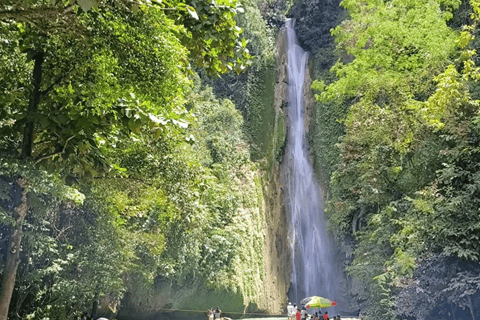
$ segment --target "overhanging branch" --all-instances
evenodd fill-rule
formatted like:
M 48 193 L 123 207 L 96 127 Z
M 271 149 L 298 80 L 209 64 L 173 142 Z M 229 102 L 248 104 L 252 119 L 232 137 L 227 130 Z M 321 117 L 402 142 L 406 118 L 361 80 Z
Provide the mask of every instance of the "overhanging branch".
M 44 33 L 49 33 L 49 24 L 54 24 L 58 22 L 59 16 L 64 15 L 73 10 L 77 5 L 71 5 L 67 7 L 40 7 L 32 9 L 19 8 L 8 10 L 0 10 L 0 20 L 10 20 L 21 21 L 29 24 Z
M 70 140 L 74 138 L 77 135 L 73 135 L 67 139 L 63 148 L 62 151 L 54 153 L 47 155 L 41 157 L 36 159 L 35 164 L 35 165 L 39 163 L 40 161 L 65 153 L 66 148 Z

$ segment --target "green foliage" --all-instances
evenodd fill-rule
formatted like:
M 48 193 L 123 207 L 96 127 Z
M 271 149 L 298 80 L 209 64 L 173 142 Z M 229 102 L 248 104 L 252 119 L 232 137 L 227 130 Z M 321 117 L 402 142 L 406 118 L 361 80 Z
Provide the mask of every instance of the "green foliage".
M 27 191 L 40 194 L 47 194 L 57 198 L 79 204 L 83 203 L 85 196 L 76 188 L 65 185 L 57 174 L 53 174 L 49 173 L 44 170 L 39 170 L 14 158 L 1 158 L 0 165 L 0 177 L 2 177 L 2 200 L 9 200 L 11 197 L 8 190 L 12 184 L 11 177 L 20 176 L 27 180 Z
M 249 63 L 250 55 L 244 40 L 240 42 L 239 37 L 243 30 L 237 26 L 234 18 L 237 12 L 243 12 L 243 8 L 237 7 L 236 1 L 229 0 L 211 1 L 212 2 L 194 0 L 183 3 L 179 1 L 172 5 L 176 8 L 166 13 L 181 26 L 177 33 L 182 40 L 182 43 L 188 48 L 193 58 L 194 62 L 197 66 L 204 66 L 213 75 L 233 70 L 238 73 L 243 72 Z M 186 12 L 181 9 L 186 7 Z
M 261 251 L 264 239 L 255 232 L 264 226 L 258 219 L 260 203 L 257 198 L 260 187 L 254 181 L 257 168 L 250 161 L 249 147 L 244 138 L 242 117 L 230 100 L 218 101 L 209 89 L 200 89 L 201 83 L 187 78 L 193 74 L 189 60 L 212 76 L 231 70 L 242 73 L 249 63 L 251 49 L 263 55 L 272 54 L 273 40 L 254 3 L 245 3 L 247 8 L 243 23 L 250 28 L 244 33 L 253 41 L 239 40 L 240 30 L 234 17 L 243 10 L 235 1 L 147 2 L 79 0 L 75 1 L 12 1 L 0 4 L 0 208 L 0 235 L 9 235 L 16 196 L 11 183 L 19 175 L 28 181 L 29 214 L 26 219 L 17 283 L 10 311 L 10 316 L 32 319 L 73 319 L 89 313 L 98 303 L 117 306 L 128 287 L 134 294 L 163 281 L 180 285 L 189 284 L 201 289 L 229 290 L 248 301 L 258 298 L 258 277 L 263 271 Z M 2 250 L 9 243 L 1 241 Z M 249 27 L 248 19 L 257 22 Z
M 172 24 L 161 11 L 152 10 L 141 20 L 128 13 L 100 11 L 82 15 L 77 22 L 80 28 L 91 28 L 80 40 L 76 33 L 67 33 L 57 36 L 44 37 L 28 25 L 22 25 L 14 34 L 26 49 L 45 51 L 40 100 L 34 114 L 29 106 L 28 90 L 18 89 L 24 95 L 18 100 L 11 98 L 3 100 L 2 117 L 10 122 L 1 127 L 3 150 L 20 147 L 26 121 L 35 121 L 35 131 L 32 156 L 37 164 L 49 170 L 64 170 L 62 174 L 94 176 L 114 170 L 114 164 L 104 157 L 109 148 L 114 148 L 117 141 L 137 133 L 142 125 L 148 125 L 153 131 L 160 131 L 172 122 L 170 113 L 183 103 L 181 97 L 186 86 L 185 69 L 178 66 L 186 56 L 186 52 L 169 29 Z M 26 78 L 5 78 L 1 80 L 13 86 L 18 80 L 27 87 L 29 74 L 22 74 Z M 27 54 L 20 54 L 12 57 L 17 65 L 29 65 Z M 12 24 L 6 23 L 3 28 L 10 29 Z M 152 92 L 151 85 L 159 89 Z M 128 52 L 120 48 L 129 47 Z M 144 50 L 145 45 L 151 50 Z M 30 40 L 40 43 L 29 43 Z
M 273 159 L 278 155 L 278 146 L 282 144 L 283 138 L 278 139 L 275 135 L 280 129 L 276 122 L 277 122 L 281 112 L 276 111 L 274 106 L 275 78 L 274 60 L 272 59 L 267 62 L 267 65 L 253 73 L 247 86 L 246 93 L 248 98 L 247 107 L 244 113 L 246 121 L 246 130 L 250 135 L 249 140 L 253 143 L 252 157 L 256 160 L 264 158 Z
M 10 312 L 13 318 L 14 314 L 26 319 L 38 319 L 51 318 L 62 319 L 80 316 L 91 304 L 94 299 L 102 298 L 108 294 L 120 298 L 124 292 L 123 281 L 119 276 L 126 268 L 127 264 L 124 255 L 120 254 L 120 246 L 110 230 L 97 218 L 80 204 L 86 197 L 76 189 L 65 185 L 57 176 L 17 162 L 13 159 L 7 159 L 11 162 L 1 167 L 2 184 L 10 189 L 0 203 L 2 210 L 2 218 L 11 216 L 11 210 L 17 196 L 9 177 L 21 175 L 27 182 L 29 214 L 25 221 L 21 256 Z M 6 237 L 9 232 L 9 224 L 2 219 L 1 234 Z M 97 228 L 100 224 L 104 228 Z
M 269 4 L 259 1 L 245 0 L 240 3 L 244 11 L 235 17 L 237 23 L 244 31 L 245 43 L 252 56 L 252 67 L 239 77 L 229 74 L 222 75 L 221 78 L 213 78 L 207 79 L 207 83 L 213 87 L 215 93 L 218 97 L 230 99 L 242 113 L 244 120 L 244 129 L 252 149 L 252 158 L 256 160 L 266 157 L 277 156 L 284 138 L 282 133 L 278 139 L 271 129 L 275 127 L 277 122 L 282 121 L 281 116 L 275 113 L 272 107 L 275 82 L 275 57 L 275 41 L 274 37 L 275 29 L 264 20 L 266 14 L 264 6 Z M 278 127 L 279 131 L 283 129 L 283 125 Z
M 253 66 L 257 68 L 262 66 L 266 63 L 268 63 L 268 58 L 274 55 L 275 48 L 274 29 L 267 26 L 266 22 L 263 17 L 259 7 L 260 2 L 255 0 L 244 0 L 240 2 L 245 11 L 236 15 L 236 19 L 238 26 L 244 30 L 243 35 L 246 40 L 247 47 L 253 56 Z
M 190 107 L 190 124 L 186 131 L 172 132 L 155 138 L 154 134 L 142 133 L 137 142 L 119 141 L 117 149 L 112 149 L 109 156 L 126 169 L 125 173 L 112 178 L 90 181 L 86 187 L 91 195 L 91 207 L 106 214 L 119 236 L 126 244 L 124 250 L 130 264 L 127 284 L 133 297 L 155 294 L 156 283 L 173 283 L 180 287 L 185 285 L 197 288 L 203 285 L 210 289 L 237 292 L 248 299 L 258 299 L 258 277 L 250 277 L 251 269 L 257 270 L 252 275 L 258 275 L 262 269 L 262 237 L 255 233 L 263 224 L 258 219 L 257 186 L 253 180 L 256 168 L 250 161 L 248 147 L 243 138 L 243 118 L 229 100 L 218 101 L 209 89 L 202 89 L 197 78 L 195 89 L 188 95 L 187 102 Z M 250 227 L 255 216 L 255 228 Z
M 138 17 L 159 10 L 166 13 L 175 24 L 166 25 L 167 29 L 176 35 L 188 49 L 190 56 L 197 65 L 204 66 L 212 74 L 223 73 L 230 70 L 241 72 L 249 65 L 250 56 L 245 43 L 239 39 L 242 29 L 236 26 L 234 18 L 237 13 L 244 11 L 233 1 L 229 0 L 216 2 L 200 1 L 175 1 L 171 2 L 143 0 L 138 1 L 118 0 L 110 1 L 98 0 L 49 1 L 45 0 L 10 0 L 0 8 L 0 19 L 12 19 L 28 23 L 43 33 L 50 34 L 54 33 L 59 34 L 58 29 L 76 23 L 76 18 L 84 12 L 89 13 L 102 9 L 132 13 Z
M 329 86 L 321 95 L 324 100 L 353 98 L 357 97 L 380 105 L 391 104 L 419 95 L 426 89 L 424 82 L 437 72 L 452 53 L 455 45 L 453 32 L 448 28 L 439 10 L 439 4 L 433 1 L 395 1 L 390 3 L 376 2 L 361 3 L 344 1 L 343 6 L 348 9 L 352 18 L 343 22 L 333 33 L 336 37 L 337 47 L 344 52 L 344 61 L 348 62 L 353 58 L 351 62 L 346 64 L 340 61 L 331 70 L 336 73 L 339 80 Z M 438 50 L 438 43 L 443 43 L 442 50 Z
M 336 78 L 320 73 L 312 88 L 320 92 L 317 97 L 323 128 L 318 131 L 326 141 L 317 136 L 313 139 L 323 146 L 336 144 L 338 151 L 321 156 L 326 160 L 326 178 L 330 177 L 328 211 L 330 222 L 344 240 L 343 248 L 347 254 L 348 272 L 363 283 L 361 287 L 351 288 L 363 313 L 370 319 L 394 318 L 399 315 L 415 316 L 421 319 L 444 312 L 443 303 L 466 309 L 479 294 L 468 285 L 478 276 L 479 242 L 477 190 L 478 102 L 473 98 L 479 73 L 473 58 L 476 52 L 473 34 L 477 32 L 477 3 L 471 3 L 473 21 L 459 33 L 448 27 L 447 21 L 459 14 L 459 2 L 411 1 L 345 1 L 341 4 L 349 10 L 351 17 L 331 32 L 336 36 L 338 61 L 332 68 Z M 468 276 L 455 278 L 450 274 L 437 274 L 442 285 L 431 299 L 417 286 L 422 277 L 416 268 L 424 267 L 423 272 L 434 272 L 436 267 L 422 259 L 436 255 L 441 263 L 457 259 L 478 263 Z M 452 299 L 457 284 L 463 300 Z M 429 306 L 419 303 L 406 303 L 408 299 L 428 302 Z
M 446 258 L 439 256 L 432 256 L 421 260 L 418 268 L 415 273 L 415 280 L 407 282 L 395 300 L 395 305 L 401 315 L 412 316 L 418 319 L 424 319 L 436 308 L 440 308 L 442 313 L 456 313 L 456 317 L 460 318 L 463 310 L 471 308 L 469 297 L 478 298 L 478 279 L 478 263 L 470 263 L 454 258 Z M 464 314 L 465 318 L 471 317 L 471 314 Z
M 127 270 L 127 261 L 122 253 L 121 246 L 112 235 L 112 230 L 95 227 L 88 222 L 77 213 L 68 218 L 68 225 L 63 225 L 57 221 L 51 221 L 54 215 L 50 213 L 43 221 L 31 221 L 36 224 L 30 226 L 33 228 L 44 223 L 43 232 L 29 232 L 23 242 L 31 251 L 28 258 L 28 263 L 21 266 L 16 291 L 17 296 L 16 311 L 26 319 L 42 319 L 47 317 L 60 319 L 78 317 L 86 310 L 90 309 L 93 301 L 107 297 L 115 297 L 117 304 L 125 291 L 123 280 L 118 276 Z M 53 227 L 63 227 L 63 229 L 54 231 Z M 81 225 L 75 228 L 70 223 Z

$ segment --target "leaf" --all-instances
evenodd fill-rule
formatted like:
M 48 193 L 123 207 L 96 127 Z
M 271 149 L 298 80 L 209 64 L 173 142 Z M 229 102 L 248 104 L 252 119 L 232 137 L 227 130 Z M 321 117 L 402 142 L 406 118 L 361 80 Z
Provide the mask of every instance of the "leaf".
M 191 133 L 189 136 L 184 139 L 189 143 L 193 144 L 195 142 L 195 138 Z
M 83 11 L 87 11 L 89 10 L 93 7 L 97 7 L 98 6 L 98 2 L 95 0 L 77 0 L 78 5 L 82 8 Z
M 187 8 L 187 10 L 192 17 L 197 20 L 199 20 L 199 18 L 194 8 L 190 6 L 185 7 Z
M 128 123 L 129 129 L 136 133 L 138 133 L 140 131 L 141 127 L 141 121 L 136 120 L 133 118 L 131 118 Z
M 48 118 L 46 117 L 41 117 L 40 120 L 40 127 L 41 125 L 42 129 L 47 129 L 50 124 L 50 122 Z
M 158 117 L 150 113 L 149 112 L 148 116 L 150 120 L 151 121 L 158 125 L 158 124 L 162 125 L 166 125 L 167 124 L 167 120 L 166 119 L 162 117 Z
M 179 121 L 174 119 L 172 119 L 172 123 L 175 125 L 176 125 L 181 128 L 188 128 L 188 126 L 189 124 L 183 121 Z
M 160 138 L 161 135 L 163 131 L 163 129 L 158 127 L 154 129 L 155 134 L 155 138 L 157 139 Z
M 88 141 L 87 143 L 81 142 L 79 142 L 78 147 L 81 154 L 86 154 L 87 152 L 90 148 L 89 143 L 88 145 Z
M 90 118 L 90 121 L 95 124 L 97 125 L 101 123 L 100 118 L 98 116 L 94 116 Z

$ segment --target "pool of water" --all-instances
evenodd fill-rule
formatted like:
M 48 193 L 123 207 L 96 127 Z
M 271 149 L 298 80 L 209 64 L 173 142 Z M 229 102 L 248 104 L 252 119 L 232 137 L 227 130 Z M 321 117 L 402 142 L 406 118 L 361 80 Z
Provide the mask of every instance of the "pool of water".
M 288 320 L 288 318 L 286 317 L 270 317 L 268 318 L 243 318 L 240 320 L 261 320 Z M 359 318 L 354 318 L 350 317 L 346 318 L 342 317 L 341 320 L 359 320 Z

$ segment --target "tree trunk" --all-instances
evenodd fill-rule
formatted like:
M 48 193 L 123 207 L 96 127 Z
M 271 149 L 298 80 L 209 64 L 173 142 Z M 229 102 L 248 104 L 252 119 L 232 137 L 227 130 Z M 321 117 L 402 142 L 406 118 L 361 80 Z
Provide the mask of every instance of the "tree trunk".
M 22 234 L 22 227 L 24 218 L 28 212 L 27 200 L 26 181 L 19 178 L 17 182 L 21 189 L 22 194 L 21 199 L 21 203 L 13 209 L 14 213 L 15 225 L 10 236 L 9 247 L 3 272 L 3 276 L 0 294 L 0 320 L 7 320 L 8 312 L 11 299 L 14 287 L 16 274 L 19 261 L 19 256 Z
M 451 302 L 450 304 L 452 312 L 453 320 L 456 320 L 455 311 L 454 307 L 453 309 L 453 305 Z
M 97 284 L 96 291 L 92 305 L 91 315 L 91 319 L 97 319 L 98 306 L 99 302 L 98 300 L 99 298 L 99 288 Z
M 475 313 L 471 297 L 471 295 L 468 295 L 468 301 L 470 312 L 471 310 L 472 319 L 475 320 Z
M 40 99 L 40 88 L 42 76 L 42 65 L 44 61 L 44 52 L 38 52 L 33 56 L 33 60 L 35 61 L 33 73 L 33 77 L 32 81 L 33 87 L 30 97 L 28 112 L 27 116 L 27 120 L 24 131 L 22 149 L 22 158 L 29 158 L 32 156 L 33 142 L 34 131 L 35 121 L 35 115 Z

